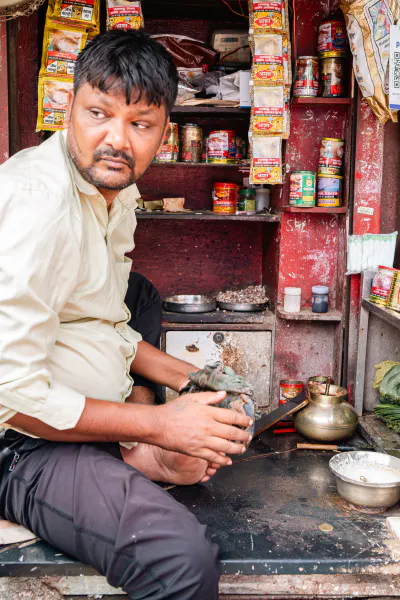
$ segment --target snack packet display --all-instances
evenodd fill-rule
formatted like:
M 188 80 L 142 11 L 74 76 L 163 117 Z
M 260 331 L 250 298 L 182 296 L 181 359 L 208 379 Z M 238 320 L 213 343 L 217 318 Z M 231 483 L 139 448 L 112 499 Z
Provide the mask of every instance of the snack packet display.
M 42 63 L 40 73 L 41 76 L 74 76 L 75 63 L 79 53 L 85 47 L 87 40 L 86 28 L 78 26 L 74 27 L 63 24 L 61 21 L 55 21 L 47 20 L 44 33 L 42 59 Z
M 260 134 L 283 133 L 284 128 L 285 91 L 283 86 L 253 87 L 251 89 L 252 102 L 253 108 L 251 122 L 251 129 L 254 134 Z
M 278 184 L 282 183 L 282 140 L 281 136 L 273 136 L 263 137 L 255 136 L 250 134 L 249 138 L 251 146 L 251 162 L 250 183 L 255 185 L 264 184 Z
M 284 105 L 283 128 L 283 132 L 282 139 L 288 139 L 290 134 L 290 96 L 291 90 L 290 86 L 285 86 L 284 93 Z
M 282 34 L 270 33 L 266 34 L 254 35 L 254 51 L 252 73 L 252 79 L 255 85 L 275 84 L 284 84 L 283 46 L 283 38 Z
M 54 131 L 64 129 L 64 123 L 67 111 L 68 95 L 73 88 L 73 78 L 39 77 L 38 94 L 38 112 L 37 131 L 45 130 Z
M 100 32 L 100 0 L 54 0 L 53 4 L 49 4 L 47 18 L 60 19 L 66 23 L 72 25 L 76 24 L 85 26 L 86 28 Z
M 282 32 L 285 24 L 283 16 L 283 4 L 282 0 L 272 0 L 261 2 L 254 0 L 249 0 L 250 28 L 250 33 L 255 33 Z
M 389 102 L 388 98 L 389 88 L 388 66 L 390 45 L 390 26 L 400 18 L 400 8 L 397 0 L 340 0 L 340 6 L 345 16 L 347 31 L 354 62 L 354 72 L 363 96 L 381 123 L 391 120 L 397 122 L 397 113 L 389 109 Z
M 107 0 L 107 29 L 137 30 L 144 27 L 144 20 L 140 1 L 128 0 Z

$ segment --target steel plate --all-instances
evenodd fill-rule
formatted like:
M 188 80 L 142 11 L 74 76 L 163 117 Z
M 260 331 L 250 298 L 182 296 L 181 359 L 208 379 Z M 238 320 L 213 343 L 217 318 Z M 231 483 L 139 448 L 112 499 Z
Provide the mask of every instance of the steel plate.
M 266 310 L 268 307 L 268 302 L 258 304 L 242 303 L 236 303 L 218 302 L 218 305 L 221 310 L 235 311 L 240 312 L 258 312 Z
M 215 300 L 206 296 L 200 295 L 178 295 L 165 298 L 163 302 L 165 310 L 178 313 L 202 313 L 211 312 L 216 310 L 217 304 Z

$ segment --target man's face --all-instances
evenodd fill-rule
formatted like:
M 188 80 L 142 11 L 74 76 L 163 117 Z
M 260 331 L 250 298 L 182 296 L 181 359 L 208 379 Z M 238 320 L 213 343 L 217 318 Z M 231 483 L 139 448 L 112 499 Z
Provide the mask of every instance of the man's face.
M 101 190 L 121 190 L 138 181 L 146 171 L 162 145 L 168 122 L 164 105 L 159 108 L 153 104 L 149 106 L 144 96 L 136 104 L 134 95 L 131 102 L 128 106 L 125 94 L 119 89 L 112 89 L 106 94 L 86 83 L 78 91 L 75 97 L 71 94 L 69 100 L 67 146 L 72 159 L 84 179 Z

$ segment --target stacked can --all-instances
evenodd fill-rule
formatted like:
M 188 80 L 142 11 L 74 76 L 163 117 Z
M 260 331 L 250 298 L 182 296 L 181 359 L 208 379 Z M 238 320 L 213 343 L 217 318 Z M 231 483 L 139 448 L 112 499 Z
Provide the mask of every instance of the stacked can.
M 343 97 L 346 95 L 347 59 L 347 49 L 346 30 L 344 22 L 336 20 L 327 20 L 322 23 L 319 28 L 318 39 L 318 50 L 320 62 L 319 69 L 320 78 L 319 89 L 319 96 L 328 98 L 337 97 Z
M 343 168 L 344 146 L 344 140 L 337 138 L 322 138 L 320 152 L 318 176 L 318 182 L 317 205 L 321 207 L 338 207 L 342 206 L 343 192 Z

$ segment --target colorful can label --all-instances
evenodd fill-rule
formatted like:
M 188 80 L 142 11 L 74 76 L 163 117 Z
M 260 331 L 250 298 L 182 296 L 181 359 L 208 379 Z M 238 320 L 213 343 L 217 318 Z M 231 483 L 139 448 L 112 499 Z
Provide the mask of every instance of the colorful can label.
M 301 393 L 304 389 L 304 385 L 302 381 L 287 379 L 289 380 L 282 380 L 280 383 L 280 405 L 283 405 L 290 400 L 294 398 Z
M 335 52 L 346 52 L 346 30 L 344 22 L 335 20 L 327 21 L 321 24 L 319 28 L 318 39 L 318 53 Z
M 208 159 L 209 163 L 231 164 L 235 162 L 236 154 L 236 134 L 234 131 L 226 130 L 214 131 L 210 133 L 208 144 Z
M 290 187 L 289 204 L 292 206 L 307 207 L 311 207 L 315 206 L 316 192 L 316 173 L 309 171 L 293 171 L 290 176 Z
M 346 78 L 347 74 L 346 63 L 347 63 L 346 58 L 332 57 L 330 58 L 322 58 L 320 62 L 320 96 L 325 98 L 340 97 L 344 97 L 346 93 Z
M 213 193 L 213 212 L 217 213 L 232 214 L 236 214 L 237 204 L 237 199 L 238 187 L 236 184 L 228 183 L 215 183 Z
M 342 204 L 342 199 L 343 177 L 326 175 L 320 175 L 318 179 L 318 198 L 317 205 L 320 207 L 340 207 Z
M 156 162 L 177 162 L 179 155 L 179 127 L 177 123 L 170 123 L 168 127 L 167 131 L 162 148 L 160 152 L 156 157 Z
M 319 68 L 318 57 L 300 57 L 297 61 L 297 74 L 294 89 L 294 97 L 315 97 L 318 95 L 319 81 Z
M 344 151 L 344 140 L 337 138 L 322 138 L 320 150 L 319 167 L 319 173 L 326 175 L 340 175 L 342 171 Z
M 243 154 L 243 139 L 240 137 L 236 137 L 236 152 L 235 159 L 236 161 L 240 161 L 244 159 L 245 157 Z
M 383 266 L 379 266 L 376 274 L 373 281 L 372 286 L 370 298 L 371 302 L 379 305 L 385 307 L 387 303 L 389 297 L 392 284 L 394 276 L 397 271 L 395 269 Z
M 189 124 L 181 127 L 181 134 L 182 138 L 181 143 L 181 158 L 182 162 L 195 163 L 200 163 L 202 158 L 202 141 L 203 135 L 201 127 L 195 125 Z
M 387 308 L 400 312 L 400 272 L 398 269 L 394 274 L 387 304 Z

